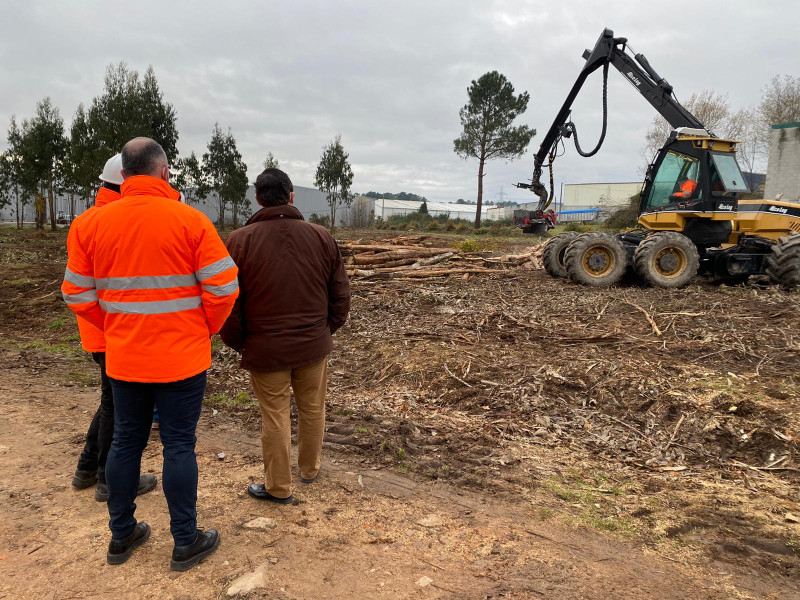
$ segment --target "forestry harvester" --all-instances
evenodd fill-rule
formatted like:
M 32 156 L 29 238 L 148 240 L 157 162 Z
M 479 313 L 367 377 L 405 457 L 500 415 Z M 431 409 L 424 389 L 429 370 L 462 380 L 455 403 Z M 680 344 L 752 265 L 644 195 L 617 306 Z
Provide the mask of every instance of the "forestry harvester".
M 607 81 L 609 66 L 613 65 L 674 129 L 648 168 L 640 197 L 638 224 L 641 229 L 615 235 L 599 232 L 586 233 L 566 232 L 549 239 L 542 257 L 546 270 L 553 277 L 567 277 L 577 283 L 593 286 L 609 286 L 618 282 L 630 267 L 643 282 L 662 288 L 676 288 L 685 285 L 699 272 L 706 272 L 730 282 L 742 282 L 752 275 L 767 273 L 775 281 L 785 287 L 800 287 L 800 204 L 766 199 L 739 199 L 749 189 L 736 160 L 737 141 L 718 138 L 676 100 L 671 85 L 655 71 L 643 55 L 632 51 L 624 37 L 614 37 L 613 31 L 605 29 L 593 49 L 584 51 L 585 64 L 535 156 L 531 183 L 521 183 L 517 186 L 529 189 L 539 196 L 538 210 L 544 213 L 554 198 L 553 165 L 559 145 L 564 138 L 574 137 L 576 149 L 581 156 L 590 157 L 598 152 L 605 138 L 607 122 Z M 603 127 L 597 147 L 586 153 L 579 144 L 576 127 L 570 118 L 572 105 L 588 76 L 603 67 Z M 550 170 L 550 191 L 540 182 L 544 165 Z

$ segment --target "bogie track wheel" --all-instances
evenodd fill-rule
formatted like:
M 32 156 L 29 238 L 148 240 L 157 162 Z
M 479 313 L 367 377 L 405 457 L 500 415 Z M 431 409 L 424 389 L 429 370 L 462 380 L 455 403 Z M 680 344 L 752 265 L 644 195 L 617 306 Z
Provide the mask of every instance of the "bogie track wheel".
M 611 286 L 619 282 L 627 270 L 627 254 L 620 240 L 614 236 L 606 233 L 593 232 L 579 235 L 568 245 L 564 257 L 564 266 L 570 280 L 576 283 L 596 287 L 606 287 Z
M 800 234 L 792 234 L 788 236 L 782 237 L 773 245 L 772 252 L 767 258 L 767 265 L 766 270 L 771 279 L 785 288 L 788 289 L 800 287 Z
M 569 245 L 579 234 L 576 232 L 571 231 L 559 234 L 550 239 L 546 244 L 543 251 L 542 257 L 544 268 L 551 277 L 558 278 L 567 278 L 567 273 L 564 264 L 564 257 L 566 250 Z
M 649 236 L 637 246 L 633 260 L 635 272 L 646 283 L 654 287 L 667 288 L 680 288 L 687 284 L 697 273 L 699 266 L 699 257 L 697 249 L 693 242 L 686 236 L 677 232 L 658 232 Z

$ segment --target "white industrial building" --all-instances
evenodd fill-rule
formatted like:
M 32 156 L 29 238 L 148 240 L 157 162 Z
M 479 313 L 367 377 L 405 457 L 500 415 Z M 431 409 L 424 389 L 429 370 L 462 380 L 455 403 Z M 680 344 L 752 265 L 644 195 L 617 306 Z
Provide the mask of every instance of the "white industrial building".
M 557 212 L 557 222 L 574 221 L 602 221 L 615 211 L 628 205 L 631 197 L 639 193 L 642 187 L 642 182 L 620 182 L 618 183 L 591 183 L 563 184 L 559 195 L 550 207 Z M 517 206 L 497 207 L 490 207 L 487 214 L 489 220 L 511 219 L 515 210 L 535 210 L 538 205 L 538 200 Z
M 370 200 L 373 204 L 375 218 L 380 217 L 385 220 L 394 215 L 405 215 L 419 212 L 422 202 L 414 201 L 387 199 Z M 433 217 L 446 215 L 451 219 L 462 219 L 474 221 L 477 213 L 477 206 L 468 204 L 447 203 L 427 201 L 426 205 L 429 215 Z M 482 218 L 487 218 L 488 207 L 484 206 L 482 210 Z

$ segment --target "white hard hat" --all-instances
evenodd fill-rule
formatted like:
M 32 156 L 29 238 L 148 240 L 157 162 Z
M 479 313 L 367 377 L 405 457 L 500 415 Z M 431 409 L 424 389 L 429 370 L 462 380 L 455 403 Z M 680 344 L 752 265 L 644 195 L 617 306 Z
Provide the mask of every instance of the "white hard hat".
M 103 171 L 99 179 L 102 181 L 117 185 L 121 185 L 124 180 L 122 173 L 122 165 L 121 154 L 119 153 L 110 158 L 105 164 Z

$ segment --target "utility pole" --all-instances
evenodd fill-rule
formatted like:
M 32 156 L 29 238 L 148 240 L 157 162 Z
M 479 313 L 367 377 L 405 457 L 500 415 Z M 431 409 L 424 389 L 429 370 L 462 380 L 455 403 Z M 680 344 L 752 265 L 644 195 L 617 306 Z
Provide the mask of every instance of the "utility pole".
M 499 202 L 502 203 L 504 202 L 504 198 L 507 194 L 503 191 L 503 186 L 501 186 L 501 188 L 500 192 L 499 192 L 494 195 L 499 196 L 500 199 Z

